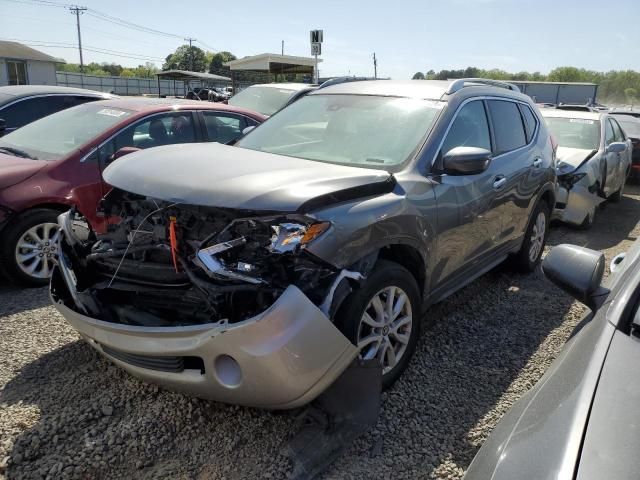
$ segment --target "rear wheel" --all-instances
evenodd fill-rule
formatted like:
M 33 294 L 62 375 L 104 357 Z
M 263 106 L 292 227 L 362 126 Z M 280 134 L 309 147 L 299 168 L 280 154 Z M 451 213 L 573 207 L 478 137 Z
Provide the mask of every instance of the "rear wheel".
M 58 229 L 57 218 L 60 212 L 50 209 L 37 209 L 26 212 L 16 219 L 12 224 L 8 225 L 2 234 L 2 243 L 0 247 L 0 259 L 4 273 L 11 280 L 27 286 L 42 286 L 48 283 L 57 253 Z
M 380 259 L 372 273 L 364 282 L 360 289 L 351 294 L 340 309 L 336 317 L 336 324 L 350 341 L 360 349 L 360 357 L 366 359 L 377 359 L 382 368 L 382 384 L 385 389 L 390 387 L 399 377 L 406 368 L 416 346 L 420 328 L 420 296 L 415 279 L 408 270 L 396 263 Z
M 550 216 L 549 211 L 549 207 L 545 201 L 540 201 L 533 213 L 526 231 L 522 246 L 516 257 L 516 262 L 518 269 L 524 272 L 530 272 L 534 271 L 540 261 L 546 242 Z

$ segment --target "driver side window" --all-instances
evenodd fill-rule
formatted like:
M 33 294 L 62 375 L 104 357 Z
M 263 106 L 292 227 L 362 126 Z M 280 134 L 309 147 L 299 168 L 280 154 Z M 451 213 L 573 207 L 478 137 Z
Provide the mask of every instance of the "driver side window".
M 484 105 L 482 101 L 476 100 L 465 105 L 458 113 L 442 145 L 441 154 L 444 155 L 452 149 L 461 146 L 478 147 L 491 151 L 491 142 L 487 117 Z
M 613 128 L 610 120 L 607 120 L 605 124 L 605 145 L 609 145 L 615 141 L 615 136 Z

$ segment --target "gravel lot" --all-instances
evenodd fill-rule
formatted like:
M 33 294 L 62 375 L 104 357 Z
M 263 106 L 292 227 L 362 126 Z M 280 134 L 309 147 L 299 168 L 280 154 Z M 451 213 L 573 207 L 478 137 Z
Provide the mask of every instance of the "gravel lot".
M 295 412 L 274 413 L 211 403 L 164 391 L 136 380 L 97 356 L 49 305 L 46 289 L 19 290 L 0 282 L 0 478 L 168 478 L 208 480 L 221 479 L 286 478 L 290 465 L 282 453 L 283 442 L 295 421 Z M 500 267 L 432 309 L 415 356 L 407 372 L 391 391 L 385 393 L 378 426 L 358 441 L 331 468 L 324 479 L 394 478 L 399 479 L 460 479 L 480 445 L 506 410 L 545 372 L 583 312 L 583 308 L 544 280 L 541 272 L 526 276 L 513 273 L 508 267 Z M 608 260 L 628 247 L 640 232 L 640 187 L 629 186 L 622 203 L 606 205 L 589 233 L 556 226 L 550 235 L 549 244 L 573 243 L 604 251 Z

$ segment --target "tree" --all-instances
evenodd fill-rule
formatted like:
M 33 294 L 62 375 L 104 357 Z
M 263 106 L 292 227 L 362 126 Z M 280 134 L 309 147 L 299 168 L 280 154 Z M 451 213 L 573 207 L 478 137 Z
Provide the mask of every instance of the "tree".
M 224 66 L 224 63 L 238 59 L 235 55 L 230 52 L 226 51 L 222 51 L 211 55 L 211 59 L 208 65 L 209 65 L 208 69 L 209 73 L 216 73 L 216 71 L 225 70 L 230 70 L 229 67 Z
M 174 53 L 168 55 L 166 58 L 162 68 L 164 70 L 178 69 L 179 70 L 189 70 L 197 72 L 203 72 L 207 69 L 206 59 L 206 55 L 204 51 L 196 46 L 183 45 L 178 47 Z
M 423 80 L 425 79 L 425 75 L 421 72 L 417 72 L 413 75 L 412 79 L 415 80 Z
M 624 93 L 629 103 L 630 103 L 632 107 L 636 101 L 637 94 L 637 90 L 634 88 L 630 87 L 624 89 Z

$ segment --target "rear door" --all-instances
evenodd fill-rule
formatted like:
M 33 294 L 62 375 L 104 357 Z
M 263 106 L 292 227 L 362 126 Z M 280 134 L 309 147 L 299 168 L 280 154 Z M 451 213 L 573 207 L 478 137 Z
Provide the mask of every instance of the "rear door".
M 501 221 L 499 232 L 495 239 L 495 246 L 499 247 L 509 241 L 520 237 L 526 229 L 529 217 L 529 211 L 536 192 L 536 188 L 539 184 L 536 173 L 542 171 L 543 162 L 539 154 L 535 154 L 532 141 L 537 125 L 529 126 L 526 119 L 521 112 L 521 107 L 530 111 L 528 106 L 520 104 L 514 101 L 506 100 L 489 99 L 487 101 L 495 142 L 493 165 L 505 185 L 501 188 L 495 190 L 495 206 L 500 212 Z M 529 121 L 536 121 L 535 117 Z

